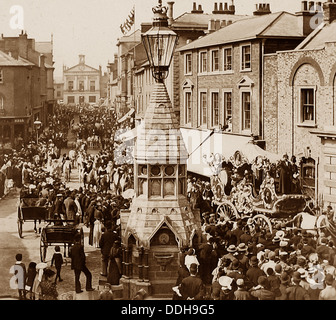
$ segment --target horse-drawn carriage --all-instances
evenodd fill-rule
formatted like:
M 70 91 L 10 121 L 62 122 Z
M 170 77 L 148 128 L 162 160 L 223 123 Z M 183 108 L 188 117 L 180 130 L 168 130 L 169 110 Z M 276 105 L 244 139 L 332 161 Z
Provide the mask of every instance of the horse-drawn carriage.
M 17 219 L 18 227 L 18 233 L 20 238 L 23 238 L 23 224 L 29 221 L 34 222 L 34 231 L 37 232 L 37 221 L 40 223 L 46 220 L 48 216 L 48 207 L 42 203 L 38 195 L 31 188 L 26 190 L 22 190 L 20 197 L 18 208 L 18 221 Z M 40 226 L 38 229 L 40 230 Z
M 216 213 L 218 217 L 222 217 L 227 221 L 235 221 L 239 219 L 246 219 L 250 228 L 254 229 L 256 225 L 271 232 L 275 223 L 281 221 L 288 224 L 300 213 L 306 211 L 306 208 L 310 206 L 312 199 L 298 190 L 294 193 L 290 193 L 284 194 L 279 192 L 279 179 L 277 175 L 277 165 L 264 156 L 257 156 L 250 162 L 241 151 L 236 151 L 233 156 L 229 158 L 225 161 L 221 155 L 217 154 L 211 157 L 207 162 L 210 166 L 213 172 L 211 179 L 211 187 L 213 194 L 213 204 L 216 209 Z M 298 181 L 290 181 L 295 185 Z M 282 161 L 278 160 L 278 165 Z
M 45 262 L 47 254 L 47 250 L 49 246 L 53 246 L 61 244 L 65 245 L 64 246 L 64 256 L 66 256 L 66 251 L 68 248 L 68 256 L 71 245 L 74 243 L 75 236 L 80 233 L 81 239 L 81 244 L 84 245 L 84 233 L 81 224 L 76 224 L 71 220 L 60 220 L 52 219 L 50 220 L 46 220 L 46 224 L 43 228 L 41 232 L 40 239 L 40 254 L 41 262 Z

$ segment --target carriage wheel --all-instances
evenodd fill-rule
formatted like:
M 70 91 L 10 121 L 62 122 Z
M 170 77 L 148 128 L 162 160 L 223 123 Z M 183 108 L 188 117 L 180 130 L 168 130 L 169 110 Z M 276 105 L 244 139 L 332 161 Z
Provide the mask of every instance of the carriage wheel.
M 18 233 L 20 238 L 23 238 L 22 233 L 23 227 L 22 229 L 23 223 L 24 222 L 20 219 L 19 218 L 17 222 L 18 224 Z
M 224 202 L 218 205 L 217 210 L 217 215 L 219 215 L 219 217 L 224 217 L 224 220 L 227 221 L 231 221 L 237 219 L 241 218 L 240 217 L 235 207 L 232 203 L 228 201 L 224 201 Z
M 322 215 L 318 217 L 316 223 L 317 231 L 320 236 L 321 231 L 322 233 L 323 231 L 327 226 L 328 228 L 328 220 L 326 216 L 324 215 Z
M 41 262 L 45 262 L 46 257 L 47 253 L 48 244 L 47 241 L 46 232 L 44 228 L 43 228 L 41 233 L 40 240 L 40 254 Z
M 266 215 L 260 214 L 256 214 L 252 219 L 253 223 L 255 226 L 258 225 L 260 229 L 266 229 L 268 233 L 269 232 L 272 233 L 272 225 L 270 219 L 265 216 Z

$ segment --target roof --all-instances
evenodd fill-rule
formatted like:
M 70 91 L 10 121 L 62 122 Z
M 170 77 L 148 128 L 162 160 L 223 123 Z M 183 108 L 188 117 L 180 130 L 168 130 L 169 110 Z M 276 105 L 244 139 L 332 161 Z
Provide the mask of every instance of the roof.
M 27 60 L 20 57 L 19 56 L 18 60 L 2 51 L 0 51 L 0 66 L 22 66 L 26 67 L 27 66 L 33 66 L 36 65 L 32 63 Z
M 322 49 L 324 48 L 326 43 L 329 42 L 336 42 L 336 21 L 335 21 L 330 24 L 327 24 L 323 23 L 308 36 L 296 49 L 297 50 L 303 49 L 310 50 Z
M 251 17 L 244 19 L 238 20 L 232 24 L 222 28 L 190 43 L 178 49 L 177 51 L 182 51 L 218 45 L 226 43 L 230 43 L 259 38 L 279 37 L 286 38 L 299 38 L 304 36 L 298 22 L 299 17 L 287 12 L 279 12 L 261 16 Z
M 81 73 L 90 72 L 99 72 L 99 70 L 97 69 L 82 63 L 80 63 L 63 71 L 64 74 L 74 72 L 83 72 Z
M 136 31 L 128 35 L 125 35 L 117 39 L 119 43 L 132 42 L 141 42 L 141 32 L 138 28 Z
M 173 20 L 172 27 L 175 28 L 186 27 L 190 28 L 195 27 L 202 27 L 207 28 L 208 26 L 209 20 L 213 19 L 230 21 L 231 20 L 233 22 L 242 19 L 247 18 L 250 16 L 243 15 L 221 14 L 209 14 L 205 13 L 201 14 L 193 13 L 185 13 Z

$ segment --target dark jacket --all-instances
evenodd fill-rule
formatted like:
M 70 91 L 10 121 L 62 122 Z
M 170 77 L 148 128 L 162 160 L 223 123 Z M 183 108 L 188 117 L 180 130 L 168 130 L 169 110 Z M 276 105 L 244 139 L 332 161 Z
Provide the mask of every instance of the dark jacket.
M 104 234 L 102 234 L 99 244 L 99 245 L 101 249 L 101 253 L 106 256 L 109 255 L 111 248 L 116 240 L 118 240 L 118 236 L 112 229 L 108 229 Z
M 189 298 L 193 298 L 195 300 L 202 300 L 205 294 L 205 287 L 202 281 L 199 277 L 195 276 L 190 276 L 188 277 L 183 279 L 181 283 L 180 292 L 182 296 L 182 297 L 185 301 L 189 296 Z
M 63 258 L 61 253 L 59 252 L 55 252 L 53 255 L 51 262 L 51 267 L 54 263 L 56 268 L 56 269 L 61 267 L 63 263 Z
M 84 247 L 80 244 L 76 243 L 71 247 L 70 251 L 71 263 L 71 269 L 80 270 L 85 266 L 86 261 L 86 257 L 84 251 Z

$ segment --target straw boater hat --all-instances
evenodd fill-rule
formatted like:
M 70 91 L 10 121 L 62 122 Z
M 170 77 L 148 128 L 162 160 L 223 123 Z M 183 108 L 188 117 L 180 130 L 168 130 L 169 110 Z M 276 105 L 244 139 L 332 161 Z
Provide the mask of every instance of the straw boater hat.
M 231 290 L 232 288 L 231 283 L 232 285 L 233 278 L 231 278 L 227 276 L 221 276 L 218 281 L 222 288 L 222 290 L 227 290 L 227 289 Z
M 232 244 L 232 245 L 229 246 L 227 250 L 228 252 L 233 253 L 237 251 L 237 250 L 236 246 Z
M 242 252 L 246 252 L 248 249 L 247 245 L 244 243 L 240 243 L 237 248 L 238 250 L 238 251 Z

